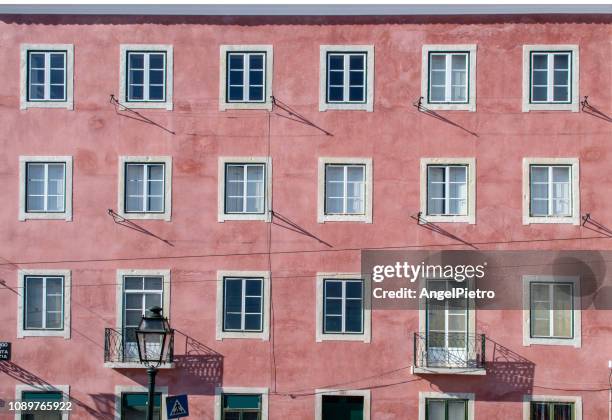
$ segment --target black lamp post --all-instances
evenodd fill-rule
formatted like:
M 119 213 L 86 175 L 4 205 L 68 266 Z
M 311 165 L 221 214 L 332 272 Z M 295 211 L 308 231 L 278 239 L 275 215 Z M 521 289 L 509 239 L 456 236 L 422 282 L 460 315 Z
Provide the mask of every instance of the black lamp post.
M 140 323 L 135 332 L 136 334 L 138 350 L 140 362 L 147 366 L 148 382 L 147 420 L 153 420 L 155 380 L 157 369 L 168 355 L 169 341 L 168 337 L 172 332 L 167 319 L 162 316 L 162 308 L 155 306 L 149 309 L 147 314 L 143 315 Z

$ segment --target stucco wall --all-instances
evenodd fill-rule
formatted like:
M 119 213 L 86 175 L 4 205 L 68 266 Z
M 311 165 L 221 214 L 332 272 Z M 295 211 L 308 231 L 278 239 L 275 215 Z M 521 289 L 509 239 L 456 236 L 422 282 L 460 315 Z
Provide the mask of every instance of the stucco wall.
M 0 290 L 0 339 L 13 342 L 13 365 L 0 364 L 0 399 L 14 399 L 15 385 L 24 381 L 70 385 L 71 394 L 78 402 L 71 419 L 112 418 L 115 385 L 147 384 L 144 372 L 103 368 L 104 328 L 116 325 L 116 269 L 171 269 L 171 325 L 202 345 L 187 367 L 161 371 L 157 381 L 173 394 L 189 393 L 192 418 L 212 419 L 214 385 L 270 387 L 270 419 L 314 418 L 314 396 L 289 397 L 286 393 L 311 394 L 315 388 L 372 387 L 372 420 L 417 418 L 419 391 L 475 392 L 476 419 L 521 418 L 524 387 L 513 388 L 493 375 L 482 377 L 441 376 L 423 379 L 410 375 L 413 332 L 418 331 L 417 312 L 373 311 L 371 342 L 315 342 L 315 272 L 359 272 L 359 249 L 413 245 L 465 249 L 464 245 L 418 226 L 410 217 L 419 211 L 420 157 L 474 157 L 477 162 L 476 223 L 444 225 L 452 234 L 483 249 L 612 249 L 609 238 L 577 225 L 522 225 L 522 158 L 527 157 L 579 157 L 581 213 L 588 213 L 605 226 L 612 227 L 611 123 L 581 112 L 521 112 L 522 54 L 524 44 L 578 44 L 580 49 L 580 95 L 608 115 L 612 112 L 611 21 L 597 17 L 545 19 L 520 17 L 408 19 L 232 18 L 0 17 L 0 146 L 0 181 L 5 204 L 0 207 L 0 279 L 13 290 Z M 478 330 L 535 364 L 532 393 L 562 395 L 561 389 L 606 389 L 611 339 L 609 311 L 586 310 L 582 317 L 582 348 L 522 346 L 522 315 L 518 310 L 478 315 Z M 476 112 L 440 112 L 446 118 L 477 135 L 421 113 L 412 106 L 421 90 L 421 48 L 423 44 L 478 44 Z M 176 134 L 117 113 L 108 98 L 119 90 L 119 44 L 171 44 L 174 48 L 174 110 L 142 110 L 143 115 Z M 272 270 L 273 340 L 215 340 L 216 270 Z M 331 135 L 295 120 L 281 109 L 218 111 L 220 44 L 271 44 L 274 48 L 273 95 Z M 117 209 L 118 156 L 173 156 L 172 221 L 139 220 L 135 222 L 173 245 L 115 224 L 106 209 Z M 273 163 L 273 209 L 318 239 L 263 221 L 217 221 L 218 156 L 269 156 Z M 17 338 L 17 268 L 72 269 L 72 338 Z M 326 44 L 374 44 L 376 61 L 374 111 L 319 111 L 319 46 Z M 373 161 L 373 223 L 317 223 L 317 163 L 319 157 L 371 157 Z M 74 110 L 50 109 L 19 110 L 19 47 L 20 43 L 74 43 Z M 73 221 L 18 220 L 19 155 L 73 155 Z M 583 397 L 584 419 L 606 418 L 608 392 L 593 392 L 566 391 Z M 177 335 L 177 353 L 185 355 L 185 338 Z

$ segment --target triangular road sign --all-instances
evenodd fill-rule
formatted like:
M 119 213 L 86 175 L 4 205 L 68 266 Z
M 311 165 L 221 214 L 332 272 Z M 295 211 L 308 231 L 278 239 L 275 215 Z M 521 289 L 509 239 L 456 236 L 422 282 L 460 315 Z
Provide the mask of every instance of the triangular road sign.
M 186 410 L 183 407 L 178 399 L 175 401 L 170 414 L 172 416 L 177 416 L 187 414 Z

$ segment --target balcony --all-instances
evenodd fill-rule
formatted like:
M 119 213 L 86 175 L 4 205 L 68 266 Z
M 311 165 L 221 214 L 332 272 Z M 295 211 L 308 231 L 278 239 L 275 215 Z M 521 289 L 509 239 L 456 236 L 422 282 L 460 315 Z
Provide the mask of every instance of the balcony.
M 472 334 L 445 332 L 430 332 L 428 333 L 414 333 L 414 357 L 412 370 L 414 374 L 448 374 L 471 375 L 485 375 L 485 350 L 486 340 L 484 334 Z
M 119 329 L 105 328 L 104 353 L 104 367 L 111 368 L 147 368 L 144 364 L 140 363 L 134 328 Z M 174 331 L 168 335 L 169 342 L 169 346 L 166 358 L 158 368 L 174 368 Z

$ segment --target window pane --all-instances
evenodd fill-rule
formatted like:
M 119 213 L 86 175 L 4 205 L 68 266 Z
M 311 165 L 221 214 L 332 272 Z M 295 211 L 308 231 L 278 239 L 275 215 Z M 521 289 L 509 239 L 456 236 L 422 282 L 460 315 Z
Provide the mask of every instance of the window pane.
M 263 71 L 259 70 L 251 70 L 249 73 L 249 81 L 251 85 L 263 85 Z
M 553 96 L 553 100 L 556 101 L 568 101 L 568 87 L 561 87 L 555 86 L 553 90 L 554 95 Z
M 344 68 L 344 56 L 342 55 L 329 55 L 329 69 L 332 70 L 343 70 Z
M 548 67 L 548 55 L 546 54 L 532 54 L 532 63 L 533 69 L 547 69 Z
M 225 316 L 224 325 L 224 329 L 227 330 L 240 330 L 241 328 L 241 316 L 240 314 L 230 313 L 226 313 Z
M 350 70 L 363 70 L 365 67 L 364 55 L 350 55 L 349 63 L 350 67 Z
M 430 92 L 430 100 L 438 102 L 445 101 L 445 88 L 444 86 L 440 87 L 436 86 L 432 86 Z
M 451 89 L 451 101 L 466 101 L 467 99 L 467 85 L 463 85 L 465 86 L 453 86 Z
M 140 420 L 146 417 L 147 402 L 148 398 L 147 393 L 122 393 L 122 402 L 121 409 L 122 407 L 121 420 Z M 161 418 L 160 412 L 161 400 L 161 394 L 157 393 L 156 392 L 154 400 L 154 410 L 153 416 L 154 420 L 160 420 Z
M 534 87 L 533 90 L 532 100 L 535 101 L 546 101 L 547 99 L 547 88 L 545 87 Z
M 452 57 L 452 69 L 455 70 L 466 70 L 467 68 L 467 55 L 463 54 L 453 54 Z
M 246 297 L 245 300 L 245 312 L 248 313 L 261 313 L 261 298 L 259 297 Z
M 548 167 L 535 166 L 531 166 L 531 177 L 533 182 L 548 182 Z
M 325 319 L 325 332 L 340 332 L 342 327 L 341 328 L 341 324 L 342 320 L 340 316 L 326 316 Z
M 62 85 L 51 85 L 50 88 L 50 99 L 60 100 L 64 98 L 64 86 Z
M 142 294 L 138 293 L 127 293 L 125 296 L 125 309 L 132 310 L 130 309 L 135 309 L 142 310 L 143 308 L 143 301 Z
M 227 395 L 227 394 L 223 396 L 223 407 L 233 409 L 259 409 L 260 407 L 261 396 L 253 394 L 237 395 Z
M 569 72 L 564 70 L 556 70 L 554 73 L 554 85 L 568 85 L 568 80 Z
M 246 314 L 245 317 L 245 330 L 258 331 L 262 330 L 261 321 L 261 314 Z
M 432 70 L 445 70 L 446 68 L 446 56 L 442 54 L 431 54 L 430 57 L 430 65 Z
M 146 293 L 145 296 L 145 305 L 144 309 L 147 310 L 155 306 L 162 307 L 162 295 L 159 293 Z
M 252 101 L 262 101 L 264 100 L 263 87 L 256 87 L 250 86 L 249 89 L 249 100 Z
M 62 84 L 63 86 L 64 80 L 64 71 L 60 69 L 61 70 L 51 70 L 50 73 L 50 82 L 53 84 Z
M 164 60 L 165 54 L 157 53 L 153 53 L 155 54 L 149 54 L 149 68 L 152 69 L 164 69 Z
M 342 313 L 342 299 L 338 298 L 327 298 L 325 302 L 325 306 L 324 310 L 326 315 L 341 315 Z
M 347 281 L 346 284 L 346 297 L 349 298 L 362 298 L 363 294 L 362 293 L 362 284 L 364 284 L 360 281 Z
M 445 404 L 443 400 L 427 400 L 427 420 L 445 420 Z
M 555 54 L 554 57 L 554 69 L 557 70 L 561 69 L 562 70 L 569 69 L 569 55 L 567 54 Z
M 573 404 L 569 403 L 554 403 L 553 405 L 554 413 L 553 420 L 572 420 Z
M 250 69 L 263 69 L 264 57 L 263 59 L 264 55 L 262 54 L 251 54 L 250 57 L 250 61 L 249 65 Z
M 143 288 L 143 277 L 135 277 L 129 276 L 131 277 L 125 277 L 124 280 L 124 285 L 125 289 L 134 290 L 138 290 Z
M 364 84 L 364 72 L 360 71 L 351 71 L 349 75 L 349 84 L 353 86 L 363 86 Z M 341 75 L 343 73 L 336 73 Z
M 31 53 L 30 56 L 30 64 L 31 68 L 44 68 L 45 66 L 45 57 L 43 53 Z
M 149 89 L 149 100 L 163 100 L 164 98 L 164 86 L 150 86 Z
M 338 85 L 342 86 L 344 83 L 344 72 L 340 71 L 331 71 L 329 74 L 329 84 L 332 85 Z
M 345 332 L 362 332 L 362 315 L 363 309 L 362 304 L 362 300 L 356 300 L 350 299 L 346 301 L 346 319 Z
M 229 57 L 229 66 L 231 70 L 238 69 L 243 69 L 244 67 L 244 55 L 242 54 L 230 54 Z
M 549 406 L 548 403 L 536 402 L 531 402 L 531 415 L 530 420 L 550 420 Z
M 448 400 L 448 420 L 466 420 L 466 401 L 458 401 Z
M 245 294 L 248 296 L 262 296 L 262 291 L 263 281 L 260 279 L 248 279 L 244 282 L 246 283 L 245 288 L 246 289 Z
M 547 71 L 534 71 L 532 75 L 532 81 L 533 85 L 546 86 L 548 82 L 548 75 Z
M 128 54 L 129 58 L 129 65 L 130 69 L 143 69 L 144 67 L 144 54 L 140 53 L 130 53 Z
M 242 312 L 242 279 L 225 279 L 225 312 Z
M 343 88 L 341 87 L 330 87 L 329 92 L 329 96 L 328 100 L 331 101 L 343 101 Z
M 136 100 L 140 100 L 144 98 L 144 91 L 142 86 L 140 86 L 130 85 L 128 91 L 129 99 Z
M 229 100 L 236 101 L 242 101 L 243 99 L 243 94 L 244 90 L 243 87 L 237 86 L 231 86 L 229 89 Z
M 233 70 L 229 72 L 229 81 L 230 85 L 242 85 L 244 82 L 244 72 L 241 70 Z
M 572 289 L 572 285 L 568 284 L 559 284 L 554 286 L 554 300 L 553 305 L 554 311 L 553 318 L 553 334 L 557 337 L 572 337 L 572 300 L 573 296 Z
M 126 167 L 126 211 L 144 211 L 142 199 L 144 192 L 144 172 L 145 166 L 141 164 L 128 164 Z
M 247 205 L 246 212 L 251 213 L 262 213 L 264 212 L 263 203 L 264 205 L 263 197 L 247 197 Z
M 430 81 L 431 85 L 442 86 L 444 86 L 446 82 L 446 76 L 445 71 L 433 71 L 432 70 L 430 78 L 431 77 Z
M 326 297 L 338 297 L 338 298 L 342 296 L 342 285 L 341 281 L 336 281 L 326 280 L 325 283 L 325 293 Z
M 42 318 L 43 306 L 43 278 L 39 277 L 26 277 L 25 281 L 26 285 L 26 302 L 25 306 L 26 328 L 43 328 Z

